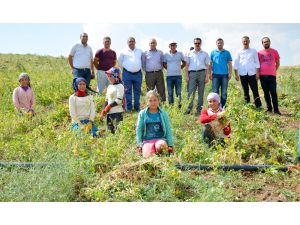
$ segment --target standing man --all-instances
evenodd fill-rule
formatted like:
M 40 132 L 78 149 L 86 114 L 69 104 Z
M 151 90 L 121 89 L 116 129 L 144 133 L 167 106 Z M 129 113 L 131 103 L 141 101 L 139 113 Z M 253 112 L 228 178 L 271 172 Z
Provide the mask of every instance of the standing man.
M 174 89 L 175 88 L 176 95 L 178 98 L 178 108 L 181 108 L 181 95 L 182 81 L 182 77 L 181 70 L 185 67 L 186 63 L 183 53 L 176 50 L 177 46 L 177 42 L 173 41 L 169 44 L 170 51 L 169 52 L 164 54 L 164 61 L 163 65 L 164 67 L 167 71 L 167 81 L 168 97 L 168 101 L 170 105 L 174 104 L 174 99 L 173 95 Z
M 88 37 L 87 33 L 83 33 L 80 35 L 81 43 L 78 43 L 73 46 L 68 57 L 68 61 L 70 66 L 71 66 L 73 75 L 74 78 L 83 77 L 87 82 L 87 87 L 91 86 L 90 85 L 91 76 L 93 75 L 94 77 L 93 57 L 93 53 L 91 47 L 87 44 L 88 38 Z
M 157 43 L 156 39 L 152 38 L 149 43 L 150 49 L 150 50 L 145 51 L 142 56 L 142 63 L 143 69 L 146 73 L 145 77 L 146 81 L 147 91 L 152 90 L 156 88 L 160 96 L 162 102 L 166 102 L 165 90 L 165 86 L 163 74 L 163 52 L 160 50 L 156 49 Z
M 105 71 L 107 71 L 111 68 L 115 66 L 117 57 L 116 56 L 116 52 L 111 49 L 110 48 L 111 42 L 111 38 L 109 37 L 105 37 L 104 36 L 103 41 L 104 48 L 98 50 L 95 55 L 94 61 L 93 63 L 97 70 L 97 82 L 98 90 L 99 94 L 103 93 L 104 89 L 108 88 L 109 82 L 105 73 Z
M 249 37 L 245 35 L 242 39 L 243 49 L 239 50 L 234 64 L 235 73 L 235 77 L 237 81 L 241 80 L 241 83 L 243 88 L 245 101 L 250 104 L 249 85 L 252 91 L 256 108 L 260 108 L 262 104 L 259 95 L 257 81 L 259 78 L 259 71 L 260 65 L 259 63 L 257 51 L 254 49 L 249 47 L 250 41 Z
M 188 101 L 192 95 L 189 105 L 185 113 L 189 115 L 192 110 L 196 91 L 198 89 L 197 115 L 199 115 L 203 106 L 203 100 L 205 84 L 208 82 L 208 76 L 210 60 L 208 53 L 202 50 L 201 47 L 202 42 L 201 38 L 194 38 L 194 49 L 189 52 L 187 56 L 186 73 L 185 71 L 186 77 L 186 81 L 189 86 L 188 95 Z
M 142 80 L 142 70 L 141 72 L 142 64 L 142 51 L 135 47 L 136 42 L 134 37 L 129 37 L 127 41 L 128 47 L 122 51 L 118 59 L 119 65 L 123 70 L 122 76 L 125 88 L 126 107 L 126 111 L 132 111 L 132 88 L 133 86 L 134 100 L 134 110 L 138 112 L 140 111 L 140 99 Z
M 220 38 L 216 40 L 217 49 L 213 50 L 211 53 L 210 57 L 211 61 L 210 66 L 211 70 L 210 75 L 210 80 L 212 80 L 212 92 L 216 92 L 219 96 L 219 91 L 221 87 L 221 107 L 224 107 L 226 103 L 227 97 L 227 92 L 229 80 L 231 79 L 232 73 L 232 58 L 230 52 L 226 50 L 223 48 L 224 44 L 224 40 Z
M 277 87 L 276 76 L 276 72 L 278 69 L 280 65 L 280 57 L 277 50 L 270 48 L 270 44 L 271 42 L 269 38 L 270 37 L 264 37 L 262 40 L 262 44 L 264 48 L 264 49 L 259 51 L 258 54 L 260 65 L 260 79 L 262 88 L 264 92 L 264 95 L 267 106 L 267 112 L 272 112 L 272 107 L 270 95 L 271 95 L 273 105 L 274 113 L 281 115 L 281 114 L 278 107 L 278 100 L 276 88 Z

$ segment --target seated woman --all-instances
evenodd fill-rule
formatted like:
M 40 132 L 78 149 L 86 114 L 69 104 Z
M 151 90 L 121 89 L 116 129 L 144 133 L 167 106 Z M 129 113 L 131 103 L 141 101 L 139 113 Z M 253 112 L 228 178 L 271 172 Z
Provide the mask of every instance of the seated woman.
M 136 132 L 137 146 L 137 152 L 141 154 L 144 157 L 149 157 L 153 155 L 162 153 L 165 148 L 169 153 L 173 153 L 173 143 L 172 130 L 171 126 L 167 112 L 159 107 L 160 98 L 158 93 L 154 90 L 147 91 L 146 97 L 147 107 L 139 112 L 137 123 Z
M 72 120 L 72 130 L 83 130 L 86 132 L 92 133 L 93 137 L 95 137 L 98 135 L 96 133 L 98 129 L 97 128 L 93 123 L 95 115 L 95 106 L 92 95 L 88 95 L 87 91 L 86 80 L 83 78 L 77 78 L 74 82 L 74 87 L 75 93 L 69 97 L 69 109 Z
M 199 119 L 199 121 L 203 124 L 204 124 L 203 134 L 203 138 L 205 142 L 206 142 L 211 146 L 213 141 L 216 140 L 223 141 L 225 137 L 229 137 L 230 135 L 231 129 L 230 124 L 227 120 L 225 116 L 225 112 L 220 106 L 220 99 L 218 94 L 216 93 L 210 93 L 207 97 L 208 104 L 208 108 L 206 109 L 202 109 Z
M 20 84 L 20 86 L 14 89 L 13 94 L 13 102 L 16 109 L 21 115 L 25 114 L 30 116 L 35 115 L 34 107 L 35 101 L 35 96 L 30 84 L 30 78 L 28 74 L 26 73 L 21 73 L 18 80 Z

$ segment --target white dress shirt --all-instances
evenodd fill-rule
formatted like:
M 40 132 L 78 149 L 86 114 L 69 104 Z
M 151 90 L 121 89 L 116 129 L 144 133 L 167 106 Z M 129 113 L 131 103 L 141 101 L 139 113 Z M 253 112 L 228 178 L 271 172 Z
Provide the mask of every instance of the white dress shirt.
M 239 50 L 236 58 L 234 64 L 234 68 L 236 71 L 237 69 L 240 76 L 250 75 L 255 75 L 256 73 L 256 69 L 260 68 L 259 60 L 258 58 L 258 54 L 256 50 L 251 48 L 247 48 L 249 49 L 243 49 Z
M 142 50 L 136 48 L 133 50 L 129 49 L 131 48 L 127 48 L 123 50 L 122 50 L 118 59 L 119 66 L 126 69 L 128 71 L 134 73 L 139 71 L 142 67 Z
M 193 50 L 188 53 L 186 58 L 188 65 L 188 69 L 189 71 L 194 70 L 194 71 L 199 70 L 206 69 L 208 64 L 210 64 L 210 58 L 207 52 L 201 50 L 199 51 Z

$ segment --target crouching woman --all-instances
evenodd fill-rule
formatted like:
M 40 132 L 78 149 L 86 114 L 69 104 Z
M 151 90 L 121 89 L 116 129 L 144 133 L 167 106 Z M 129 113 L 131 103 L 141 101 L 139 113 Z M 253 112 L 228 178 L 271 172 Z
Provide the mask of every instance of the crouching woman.
M 220 98 L 218 94 L 216 93 L 210 93 L 207 97 L 208 104 L 208 108 L 206 109 L 202 109 L 199 119 L 200 122 L 204 125 L 203 132 L 203 137 L 204 141 L 208 143 L 211 146 L 215 140 L 217 144 L 219 142 L 223 143 L 225 137 L 230 137 L 231 129 L 230 124 L 227 120 L 226 116 L 225 115 L 225 110 L 223 110 L 220 106 Z
M 75 93 L 69 97 L 69 109 L 72 120 L 72 130 L 75 131 L 84 131 L 88 133 L 91 133 L 95 138 L 97 135 L 97 128 L 93 123 L 95 115 L 95 106 L 92 95 L 88 95 L 87 90 L 87 83 L 85 79 L 83 78 L 77 78 L 74 82 L 74 88 L 73 86 Z
M 168 115 L 166 111 L 159 107 L 160 97 L 156 90 L 151 90 L 147 92 L 146 97 L 147 107 L 139 112 L 137 123 L 136 131 L 137 147 L 137 152 L 141 154 L 144 157 L 149 157 L 155 154 L 161 154 L 165 149 L 169 154 L 173 152 L 173 143 L 172 130 L 170 122 Z

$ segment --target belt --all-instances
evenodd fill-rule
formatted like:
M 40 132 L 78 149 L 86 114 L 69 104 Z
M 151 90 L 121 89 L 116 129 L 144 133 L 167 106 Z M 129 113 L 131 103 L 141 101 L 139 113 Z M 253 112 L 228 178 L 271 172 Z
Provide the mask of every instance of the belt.
M 199 70 L 191 70 L 188 72 L 198 72 L 205 71 L 207 69 L 203 69 Z
M 147 73 L 157 73 L 162 71 L 161 68 L 160 70 L 148 71 L 145 72 Z
M 133 72 L 129 71 L 125 68 L 123 68 L 125 71 L 134 75 L 135 75 L 141 72 L 141 70 L 137 71 L 138 72 Z
M 90 70 L 90 68 L 75 68 L 74 66 L 74 69 L 81 70 Z

